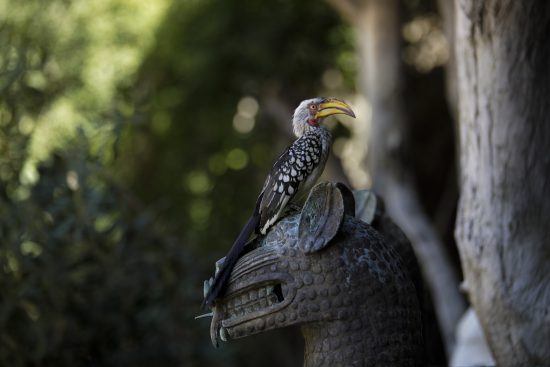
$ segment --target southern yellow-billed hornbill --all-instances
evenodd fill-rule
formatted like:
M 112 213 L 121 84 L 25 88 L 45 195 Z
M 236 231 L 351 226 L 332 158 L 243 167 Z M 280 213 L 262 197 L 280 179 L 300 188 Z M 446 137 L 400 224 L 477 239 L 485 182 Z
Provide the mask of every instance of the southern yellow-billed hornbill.
M 226 257 L 220 270 L 216 275 L 205 296 L 204 304 L 212 306 L 217 298 L 222 296 L 227 282 L 234 266 L 252 235 L 257 234 L 266 234 L 268 229 L 279 219 L 287 205 L 296 201 L 308 194 L 322 172 L 329 154 L 332 141 L 331 134 L 324 126 L 319 125 L 325 117 L 336 114 L 344 114 L 355 117 L 349 105 L 337 99 L 331 98 L 314 98 L 302 102 L 295 111 L 292 119 L 293 129 L 297 139 L 277 160 L 267 178 L 257 201 L 253 214 L 238 236 Z

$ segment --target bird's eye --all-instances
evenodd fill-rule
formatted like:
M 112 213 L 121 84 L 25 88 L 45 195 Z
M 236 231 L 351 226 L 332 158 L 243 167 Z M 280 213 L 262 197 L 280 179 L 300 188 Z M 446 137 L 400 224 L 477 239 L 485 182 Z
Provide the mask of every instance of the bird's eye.
M 317 108 L 317 106 L 313 104 L 309 106 L 310 110 L 316 110 Z

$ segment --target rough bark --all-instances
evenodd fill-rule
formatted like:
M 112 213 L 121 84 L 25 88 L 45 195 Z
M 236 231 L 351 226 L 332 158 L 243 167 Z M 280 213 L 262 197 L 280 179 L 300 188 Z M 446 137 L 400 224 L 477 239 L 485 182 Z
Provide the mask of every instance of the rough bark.
M 550 50 L 547 43 L 550 32 L 550 2 L 543 0 L 488 0 L 455 0 L 459 107 L 461 159 L 461 193 L 456 232 L 468 293 L 477 313 L 498 366 L 548 365 L 550 361 L 550 203 L 548 196 L 550 189 Z
M 459 281 L 439 235 L 428 218 L 420 201 L 407 160 L 403 153 L 403 147 L 408 136 L 409 126 L 404 110 L 404 103 L 402 94 L 403 80 L 400 50 L 401 42 L 398 0 L 329 0 L 356 28 L 358 51 L 360 55 L 360 88 L 367 96 L 372 108 L 372 128 L 369 149 L 369 165 L 373 178 L 374 188 L 385 200 L 388 213 L 403 230 L 411 241 L 422 268 L 423 273 L 432 294 L 438 318 L 448 353 L 452 350 L 454 343 L 454 329 L 465 308 L 465 302 L 458 289 Z

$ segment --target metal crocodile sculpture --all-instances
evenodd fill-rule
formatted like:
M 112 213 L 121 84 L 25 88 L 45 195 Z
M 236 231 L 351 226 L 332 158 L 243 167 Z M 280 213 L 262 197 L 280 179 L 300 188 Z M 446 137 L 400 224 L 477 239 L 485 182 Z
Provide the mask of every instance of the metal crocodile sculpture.
M 418 293 L 421 281 L 415 258 L 410 246 L 399 229 L 381 213 L 381 206 L 375 195 L 366 190 L 353 194 L 341 186 L 324 182 L 313 189 L 301 211 L 296 209 L 279 222 L 269 233 L 252 244 L 253 249 L 240 258 L 232 272 L 226 294 L 214 305 L 210 330 L 212 342 L 216 347 L 220 340 L 227 341 L 293 325 L 300 325 L 305 341 L 304 366 L 424 366 L 425 350 Z

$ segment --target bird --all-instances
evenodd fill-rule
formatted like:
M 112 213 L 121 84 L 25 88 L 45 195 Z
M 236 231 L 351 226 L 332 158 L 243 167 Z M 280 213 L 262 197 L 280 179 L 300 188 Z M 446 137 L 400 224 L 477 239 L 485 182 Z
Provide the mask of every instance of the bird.
M 332 146 L 332 136 L 329 130 L 321 124 L 326 117 L 341 114 L 356 117 L 350 106 L 341 100 L 334 98 L 326 98 L 318 97 L 302 101 L 296 109 L 292 117 L 292 128 L 296 139 L 279 157 L 274 164 L 267 177 L 256 203 L 253 213 L 234 242 L 205 294 L 203 305 L 212 307 L 217 299 L 222 296 L 234 265 L 242 254 L 246 246 L 254 236 L 263 235 L 281 218 L 285 209 L 291 204 L 297 204 L 307 195 L 323 171 Z

